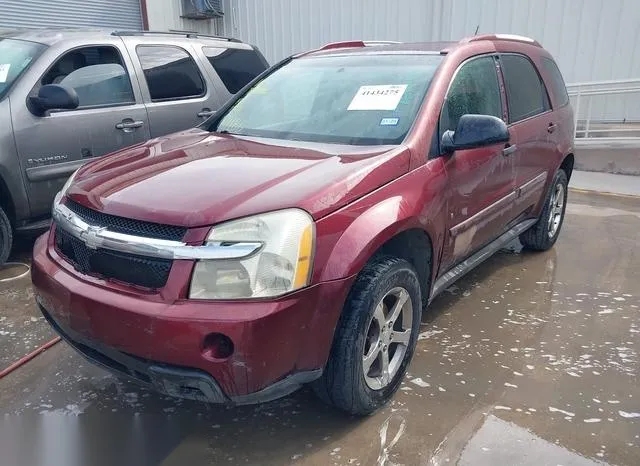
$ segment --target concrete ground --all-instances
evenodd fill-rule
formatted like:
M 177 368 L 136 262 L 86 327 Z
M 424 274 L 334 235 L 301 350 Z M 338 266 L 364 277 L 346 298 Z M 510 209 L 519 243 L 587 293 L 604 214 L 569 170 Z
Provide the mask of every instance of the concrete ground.
M 265 405 L 229 409 L 167 398 L 114 378 L 86 362 L 62 342 L 0 380 L 0 465 L 32 465 L 199 465 L 203 464 L 318 465 L 553 465 L 640 464 L 640 248 L 640 200 L 571 192 L 563 231 L 554 249 L 544 253 L 521 252 L 517 243 L 492 258 L 442 295 L 424 312 L 418 348 L 401 389 L 387 407 L 364 419 L 347 417 L 324 406 L 307 390 Z M 0 285 L 0 369 L 37 344 L 54 336 L 37 315 L 27 277 Z M 28 262 L 28 246 L 16 258 Z

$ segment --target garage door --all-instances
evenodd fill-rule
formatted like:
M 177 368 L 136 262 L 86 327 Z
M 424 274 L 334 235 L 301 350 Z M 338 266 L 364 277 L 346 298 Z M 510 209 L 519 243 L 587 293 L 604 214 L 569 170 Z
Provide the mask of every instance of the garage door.
M 142 23 L 140 7 L 140 0 L 0 0 L 0 28 L 49 27 L 98 27 L 135 30 L 142 29 Z

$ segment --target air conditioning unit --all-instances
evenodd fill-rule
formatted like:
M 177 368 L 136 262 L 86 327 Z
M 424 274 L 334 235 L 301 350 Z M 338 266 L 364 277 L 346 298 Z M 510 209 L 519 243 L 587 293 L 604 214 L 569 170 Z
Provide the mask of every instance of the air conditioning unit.
M 182 18 L 195 19 L 199 20 L 215 18 L 223 16 L 223 9 L 222 0 L 182 0 Z

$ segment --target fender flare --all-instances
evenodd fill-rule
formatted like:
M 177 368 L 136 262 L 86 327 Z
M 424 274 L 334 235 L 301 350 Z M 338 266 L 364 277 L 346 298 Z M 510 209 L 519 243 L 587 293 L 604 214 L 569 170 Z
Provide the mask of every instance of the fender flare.
M 418 229 L 424 231 L 430 240 L 432 249 L 432 257 L 437 257 L 437 247 L 431 232 L 435 231 L 429 221 L 422 222 L 416 217 L 411 214 L 417 210 L 400 197 L 396 196 L 384 200 L 372 206 L 358 216 L 347 228 L 335 244 L 329 255 L 329 260 L 325 265 L 320 275 L 320 281 L 329 281 L 348 277 L 358 274 L 369 260 L 382 245 L 401 232 L 412 229 Z

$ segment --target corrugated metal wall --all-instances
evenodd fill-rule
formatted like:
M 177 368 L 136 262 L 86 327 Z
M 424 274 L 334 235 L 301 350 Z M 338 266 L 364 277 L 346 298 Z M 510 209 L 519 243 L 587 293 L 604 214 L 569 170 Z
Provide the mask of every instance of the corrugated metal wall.
M 0 27 L 7 28 L 38 27 L 100 27 L 137 30 L 142 28 L 140 5 L 139 0 L 0 0 Z
M 537 39 L 555 56 L 567 81 L 573 82 L 640 77 L 640 0 L 284 0 L 224 0 L 225 14 L 219 33 L 230 35 L 257 45 L 272 63 L 294 52 L 310 49 L 332 41 L 360 38 L 369 39 L 411 41 L 457 40 L 475 33 L 477 27 L 479 33 L 498 32 L 528 35 Z

